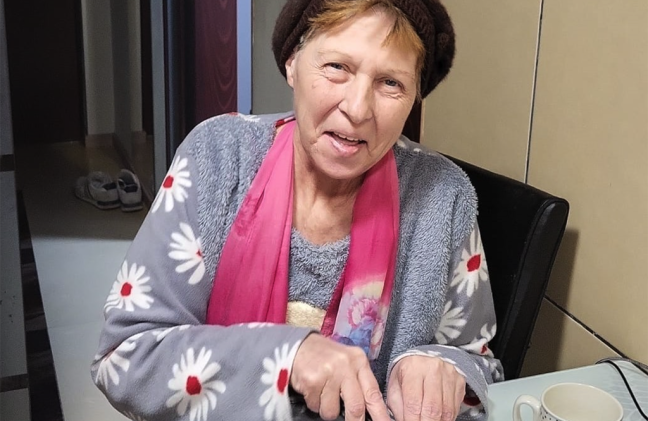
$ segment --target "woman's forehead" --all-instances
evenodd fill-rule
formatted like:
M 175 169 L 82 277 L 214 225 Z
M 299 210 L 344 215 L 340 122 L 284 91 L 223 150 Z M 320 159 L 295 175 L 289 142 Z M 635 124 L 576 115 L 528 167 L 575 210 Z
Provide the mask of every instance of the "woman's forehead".
M 366 59 L 368 55 L 373 59 L 385 61 L 384 66 L 390 67 L 391 73 L 400 73 L 415 78 L 416 54 L 412 47 L 394 41 L 388 42 L 388 37 L 391 31 L 394 19 L 384 14 L 371 13 L 354 17 L 340 26 L 316 34 L 304 44 L 303 48 L 307 48 L 318 57 L 336 57 L 350 61 L 355 61 Z
M 354 14 L 343 20 L 338 21 L 330 26 L 321 26 L 315 25 L 311 38 L 317 37 L 319 35 L 333 36 L 340 35 L 344 36 L 354 32 L 369 30 L 379 30 L 386 35 L 390 33 L 396 21 L 395 17 L 387 13 L 382 8 L 373 8 L 360 13 Z
M 413 52 L 416 62 L 420 61 L 423 52 L 420 40 L 416 34 L 403 29 L 403 24 L 390 12 L 380 7 L 370 9 L 352 16 L 333 26 L 316 29 L 308 35 L 301 45 L 300 49 L 316 39 L 321 43 L 326 40 L 326 44 L 338 46 L 341 51 L 364 47 L 363 43 L 367 44 L 378 45 L 382 51 L 403 50 L 406 56 Z M 419 67 L 420 62 L 415 64 L 418 73 Z

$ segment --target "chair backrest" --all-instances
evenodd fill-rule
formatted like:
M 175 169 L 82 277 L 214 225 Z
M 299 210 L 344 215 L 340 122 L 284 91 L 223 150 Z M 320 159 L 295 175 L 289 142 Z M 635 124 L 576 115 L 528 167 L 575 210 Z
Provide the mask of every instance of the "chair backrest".
M 491 282 L 498 325 L 497 334 L 489 346 L 502 362 L 506 379 L 515 379 L 519 375 L 552 268 L 566 225 L 569 209 L 567 201 L 520 182 L 486 170 L 454 158 L 448 157 L 463 169 L 471 180 L 478 197 L 478 219 Z

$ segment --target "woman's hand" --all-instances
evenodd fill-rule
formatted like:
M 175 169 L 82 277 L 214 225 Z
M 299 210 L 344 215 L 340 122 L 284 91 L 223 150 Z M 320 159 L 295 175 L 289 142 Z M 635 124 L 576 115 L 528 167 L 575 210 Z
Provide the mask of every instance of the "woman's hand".
M 387 394 L 387 402 L 397 421 L 455 421 L 465 394 L 465 378 L 459 374 L 453 365 L 438 358 L 416 355 L 412 355 L 404 358 L 397 362 L 390 375 Z
M 365 410 L 369 413 L 373 421 L 389 421 L 390 419 L 377 382 L 370 367 L 369 362 L 363 350 L 357 347 L 343 345 L 318 334 L 311 334 L 300 345 L 293 364 L 290 382 L 294 390 L 303 395 L 308 408 L 312 411 L 319 413 L 321 418 L 328 420 L 336 419 L 340 414 L 340 397 L 344 401 L 345 421 L 365 421 Z

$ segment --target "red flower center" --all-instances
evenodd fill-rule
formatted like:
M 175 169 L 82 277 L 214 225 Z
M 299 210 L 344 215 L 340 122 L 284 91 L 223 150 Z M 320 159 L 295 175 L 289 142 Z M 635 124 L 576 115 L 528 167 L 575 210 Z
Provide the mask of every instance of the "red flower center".
M 128 297 L 131 293 L 133 288 L 131 284 L 127 282 L 125 282 L 122 286 L 120 292 L 121 296 L 126 297 Z
M 485 344 L 484 344 L 481 349 L 481 354 L 486 354 L 488 350 L 488 346 Z
M 200 393 L 202 389 L 201 383 L 200 382 L 198 378 L 194 376 L 190 376 L 187 378 L 186 385 L 186 390 L 189 395 L 195 395 Z
M 172 187 L 174 182 L 174 178 L 170 175 L 168 175 L 164 180 L 163 184 L 163 188 L 168 189 Z
M 476 406 L 481 403 L 480 402 L 479 398 L 475 396 L 466 396 L 463 401 L 463 403 L 467 405 L 472 407 Z
M 204 257 L 203 256 L 202 252 L 200 251 L 202 250 L 197 250 L 196 255 L 200 258 Z
M 477 255 L 473 255 L 468 261 L 467 264 L 467 268 L 469 272 L 471 272 L 479 269 L 480 268 L 481 260 L 481 255 L 479 254 L 475 254 Z
M 277 384 L 276 385 L 279 392 L 279 393 L 283 394 L 288 385 L 289 380 L 288 371 L 288 370 L 284 368 L 280 372 L 277 380 Z

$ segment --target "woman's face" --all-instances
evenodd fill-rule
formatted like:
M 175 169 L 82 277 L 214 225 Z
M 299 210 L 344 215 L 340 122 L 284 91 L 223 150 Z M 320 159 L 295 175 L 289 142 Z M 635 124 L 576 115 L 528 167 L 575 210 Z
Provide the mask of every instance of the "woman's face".
M 400 48 L 396 41 L 385 45 L 384 42 L 395 20 L 381 11 L 369 11 L 330 31 L 317 34 L 286 62 L 287 80 L 294 91 L 294 107 L 298 126 L 294 139 L 297 156 L 305 156 L 309 161 L 308 165 L 323 176 L 338 180 L 351 180 L 360 176 L 380 160 L 396 142 L 415 100 L 417 87 L 416 58 L 413 50 Z

